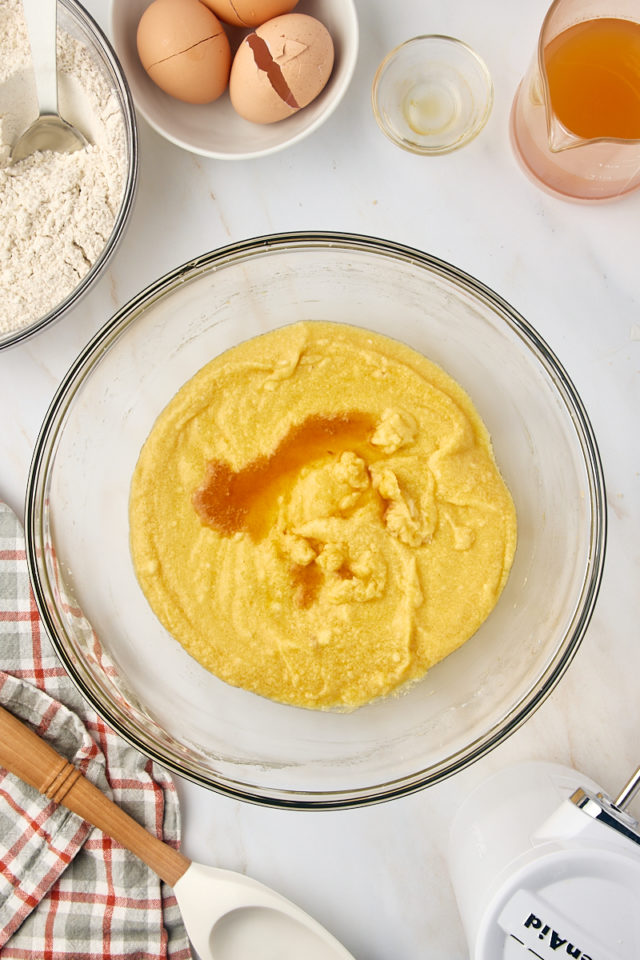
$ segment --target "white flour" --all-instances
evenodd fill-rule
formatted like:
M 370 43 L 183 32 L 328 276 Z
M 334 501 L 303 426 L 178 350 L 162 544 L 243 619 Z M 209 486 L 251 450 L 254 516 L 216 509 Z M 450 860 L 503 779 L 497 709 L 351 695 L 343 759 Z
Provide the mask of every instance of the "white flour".
M 22 15 L 21 0 L 0 0 L 0 334 L 26 326 L 52 309 L 75 288 L 103 250 L 120 207 L 126 175 L 125 129 L 119 102 L 85 46 L 65 32 L 58 31 L 59 102 L 62 115 L 85 133 L 91 145 L 72 154 L 38 153 L 11 167 L 9 158 L 12 145 L 38 113 L 26 28 Z

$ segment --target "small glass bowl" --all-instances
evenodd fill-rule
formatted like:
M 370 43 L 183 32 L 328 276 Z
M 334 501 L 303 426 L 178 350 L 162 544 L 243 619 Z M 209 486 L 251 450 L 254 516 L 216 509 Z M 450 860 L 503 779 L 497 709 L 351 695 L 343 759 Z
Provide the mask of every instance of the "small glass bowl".
M 386 56 L 377 70 L 372 87 L 372 106 L 378 124 L 388 138 L 403 149 L 422 155 L 436 155 L 450 152 L 461 147 L 473 139 L 485 125 L 493 105 L 493 82 L 484 61 L 463 41 L 445 35 L 424 35 L 403 42 Z

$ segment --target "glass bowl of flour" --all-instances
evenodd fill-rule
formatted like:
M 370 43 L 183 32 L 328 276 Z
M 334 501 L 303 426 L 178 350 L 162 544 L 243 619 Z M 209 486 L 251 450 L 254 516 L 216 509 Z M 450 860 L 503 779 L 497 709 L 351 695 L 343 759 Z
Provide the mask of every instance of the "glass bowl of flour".
M 0 7 L 0 349 L 16 344 L 59 319 L 86 291 L 103 270 L 121 238 L 133 205 L 137 174 L 137 135 L 132 99 L 119 62 L 100 28 L 75 0 L 58 0 L 58 81 L 59 105 L 62 116 L 83 131 L 90 144 L 71 154 L 39 152 L 12 166 L 10 149 L 38 112 L 30 49 L 20 0 L 2 0 Z

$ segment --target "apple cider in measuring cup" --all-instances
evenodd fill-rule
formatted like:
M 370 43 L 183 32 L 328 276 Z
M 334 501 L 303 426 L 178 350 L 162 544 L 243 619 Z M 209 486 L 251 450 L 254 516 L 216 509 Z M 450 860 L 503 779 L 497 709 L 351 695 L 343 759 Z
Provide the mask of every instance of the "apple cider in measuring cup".
M 640 139 L 640 23 L 614 18 L 598 18 L 573 25 L 553 39 L 543 50 L 551 105 L 556 116 L 566 129 L 584 139 L 605 138 Z
M 517 159 L 538 184 L 567 199 L 600 200 L 618 197 L 640 186 L 640 4 L 635 0 L 618 0 L 614 10 L 606 0 L 587 4 L 582 0 L 554 0 L 543 22 L 539 37 L 536 55 L 515 96 L 511 119 L 512 143 Z

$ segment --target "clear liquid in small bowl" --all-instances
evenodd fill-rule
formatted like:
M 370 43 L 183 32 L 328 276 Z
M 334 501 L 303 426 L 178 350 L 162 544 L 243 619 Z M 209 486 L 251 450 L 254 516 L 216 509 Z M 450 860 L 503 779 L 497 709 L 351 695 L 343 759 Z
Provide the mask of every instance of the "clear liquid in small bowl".
M 447 76 L 435 76 L 427 80 L 421 80 L 412 87 L 404 98 L 402 105 L 402 113 L 411 130 L 420 137 L 429 137 L 438 136 L 446 132 L 454 134 L 456 127 L 460 127 L 460 135 L 465 131 L 468 106 L 465 102 L 464 91 Z

